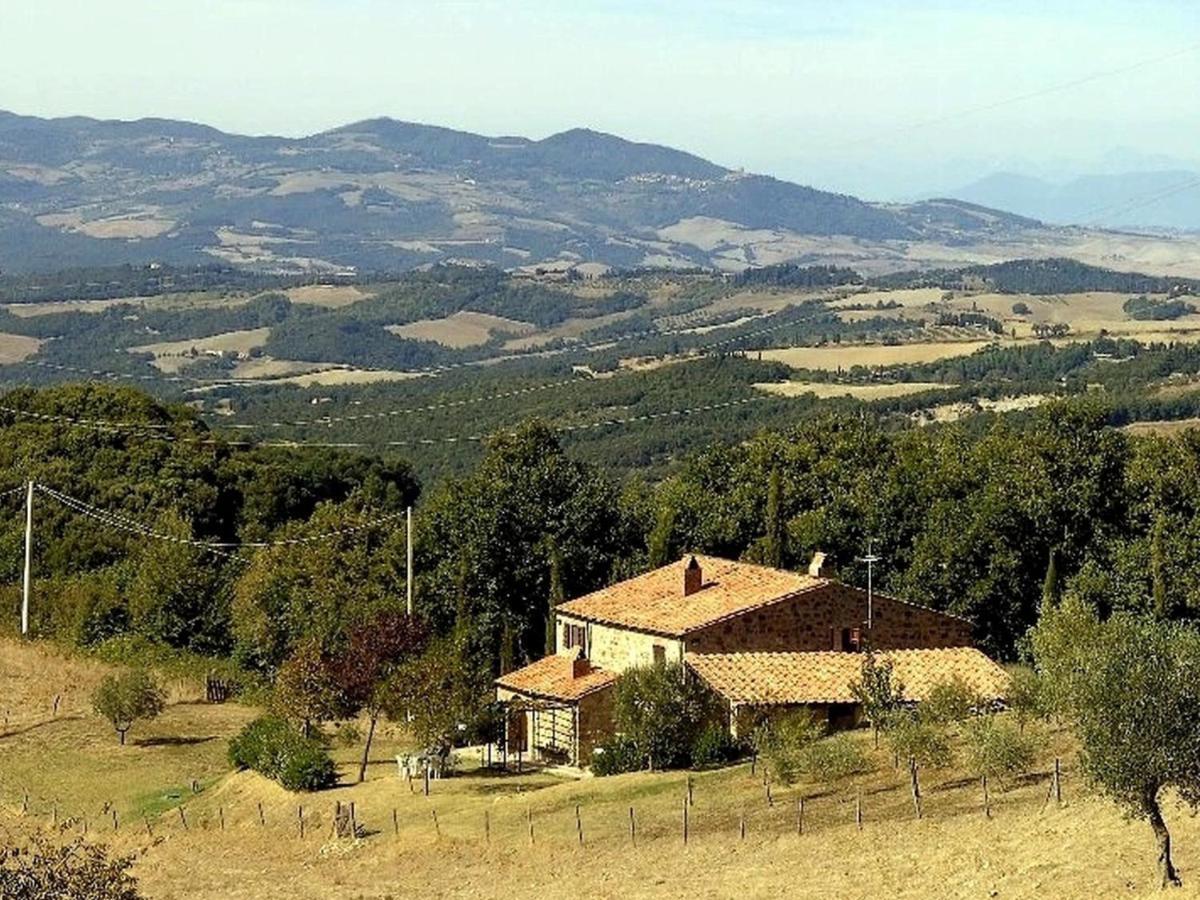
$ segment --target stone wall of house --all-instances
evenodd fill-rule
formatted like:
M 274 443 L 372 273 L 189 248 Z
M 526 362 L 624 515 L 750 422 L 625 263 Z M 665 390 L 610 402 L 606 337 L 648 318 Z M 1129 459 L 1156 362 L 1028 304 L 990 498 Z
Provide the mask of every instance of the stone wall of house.
M 842 650 L 845 629 L 865 629 L 867 614 L 867 591 L 840 584 L 831 584 L 822 590 L 803 593 L 794 598 L 746 613 L 689 634 L 685 641 L 687 652 L 762 652 Z M 921 649 L 973 645 L 970 624 L 963 620 L 875 594 L 873 605 L 872 644 L 877 649 Z
M 565 625 L 583 625 L 587 628 L 588 658 L 593 665 L 611 672 L 618 673 L 636 666 L 649 665 L 655 661 L 655 647 L 661 647 L 664 660 L 670 663 L 682 663 L 683 645 L 680 640 L 593 623 L 588 623 L 559 614 L 556 628 L 558 653 L 567 652 L 564 642 Z
M 615 731 L 613 706 L 615 693 L 613 685 L 586 695 L 579 702 L 579 730 L 578 747 L 579 757 L 577 764 L 585 767 L 591 764 L 595 747 L 614 735 Z

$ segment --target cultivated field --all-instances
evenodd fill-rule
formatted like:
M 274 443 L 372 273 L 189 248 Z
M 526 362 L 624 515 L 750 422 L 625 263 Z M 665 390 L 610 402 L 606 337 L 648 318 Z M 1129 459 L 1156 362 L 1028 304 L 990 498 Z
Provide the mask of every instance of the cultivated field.
M 251 350 L 264 344 L 269 336 L 270 328 L 260 328 L 228 332 L 203 338 L 153 343 L 130 348 L 129 352 L 153 354 L 155 367 L 164 372 L 173 374 L 209 354 L 229 353 L 234 354 L 248 354 Z
M 894 769 L 888 752 L 871 750 L 869 733 L 854 733 L 872 760 L 873 772 L 835 782 L 773 787 L 769 804 L 763 778 L 747 764 L 695 774 L 687 845 L 682 837 L 685 773 L 639 774 L 577 781 L 548 773 L 496 774 L 475 770 L 468 752 L 463 775 L 432 783 L 429 797 L 399 778 L 393 756 L 406 744 L 403 733 L 384 730 L 365 783 L 297 796 L 251 773 L 231 773 L 224 759 L 226 742 L 256 711 L 234 704 L 196 703 L 180 685 L 162 718 L 132 730 L 129 746 L 120 747 L 109 727 L 87 711 L 86 695 L 106 667 L 63 657 L 44 647 L 0 642 L 0 683 L 23 714 L 42 723 L 0 736 L 0 836 L 52 825 L 105 842 L 136 856 L 135 871 L 148 898 L 369 898 L 498 897 L 518 894 L 600 897 L 1096 897 L 1156 895 L 1153 842 L 1147 825 L 1125 821 L 1110 802 L 1090 795 L 1076 774 L 1070 737 L 1050 727 L 1037 727 L 1040 755 L 1030 775 L 993 790 L 993 818 L 983 816 L 979 784 L 956 769 L 924 772 L 925 818 L 915 821 L 904 769 Z M 1167 803 L 1179 864 L 1190 890 L 1200 886 L 1200 821 Z M 338 802 L 354 802 L 363 834 L 357 839 L 333 839 L 330 812 Z M 1064 758 L 1064 807 L 1047 802 L 1047 772 L 1055 755 Z M 357 747 L 339 747 L 335 752 L 347 783 Z M 57 717 L 46 704 L 55 692 L 64 696 Z M 803 834 L 797 834 L 798 800 L 804 797 Z M 855 799 L 861 798 L 863 828 L 855 827 Z
M 468 311 L 461 311 L 444 318 L 419 320 L 408 324 L 388 327 L 387 331 L 405 338 L 433 341 L 452 348 L 460 348 L 484 344 L 496 333 L 506 333 L 516 335 L 526 335 L 535 331 L 536 327 L 528 323 L 493 315 Z
M 762 350 L 762 360 L 779 361 L 793 368 L 832 371 L 862 366 L 873 368 L 894 365 L 922 363 L 971 354 L 989 345 L 988 341 L 932 342 L 891 345 L 877 344 L 844 344 L 815 347 L 796 347 Z
M 866 401 L 885 399 L 947 388 L 946 384 L 915 382 L 905 383 L 859 384 L 844 384 L 813 382 L 787 381 L 754 384 L 754 388 L 783 397 L 797 397 L 811 394 L 820 399 L 826 399 L 840 397 L 851 397 Z
M 0 333 L 0 365 L 6 365 L 19 362 L 36 354 L 42 342 L 39 338 L 6 333 Z

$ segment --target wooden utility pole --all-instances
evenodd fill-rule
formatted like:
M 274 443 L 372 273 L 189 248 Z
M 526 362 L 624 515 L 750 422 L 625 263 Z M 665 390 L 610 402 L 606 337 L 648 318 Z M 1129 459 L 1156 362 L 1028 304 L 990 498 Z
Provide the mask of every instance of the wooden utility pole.
M 23 583 L 23 594 L 21 614 L 21 635 L 27 635 L 29 630 L 29 617 L 31 578 L 32 544 L 33 506 L 34 482 L 30 480 L 27 486 L 24 570 Z

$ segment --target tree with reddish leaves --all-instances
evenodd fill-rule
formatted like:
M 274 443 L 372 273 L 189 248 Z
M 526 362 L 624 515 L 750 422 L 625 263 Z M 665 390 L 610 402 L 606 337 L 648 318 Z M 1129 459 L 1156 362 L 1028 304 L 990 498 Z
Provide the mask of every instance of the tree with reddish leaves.
M 336 657 L 335 679 L 348 709 L 366 713 L 369 723 L 358 775 L 358 782 L 364 781 L 376 727 L 384 706 L 384 685 L 395 670 L 406 661 L 416 657 L 424 651 L 429 639 L 428 631 L 423 621 L 399 612 L 383 611 L 351 627 L 347 634 L 344 647 Z

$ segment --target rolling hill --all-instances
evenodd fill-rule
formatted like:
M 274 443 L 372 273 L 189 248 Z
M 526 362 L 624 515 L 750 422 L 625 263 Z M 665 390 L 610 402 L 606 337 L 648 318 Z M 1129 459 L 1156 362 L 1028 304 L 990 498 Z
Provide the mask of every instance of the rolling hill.
M 717 165 L 689 153 L 584 129 L 569 130 L 540 140 L 487 136 L 387 119 L 367 120 L 300 139 L 231 135 L 202 125 L 159 119 L 119 122 L 76 117 L 49 120 L 0 112 L 0 269 L 36 271 L 102 264 L 223 262 L 273 271 L 397 271 L 439 261 L 477 261 L 508 267 L 585 265 L 741 268 L 780 261 L 820 262 L 903 256 L 911 244 L 957 247 L 989 240 L 1036 240 L 1048 230 L 1035 221 L 952 199 L 886 206 Z

